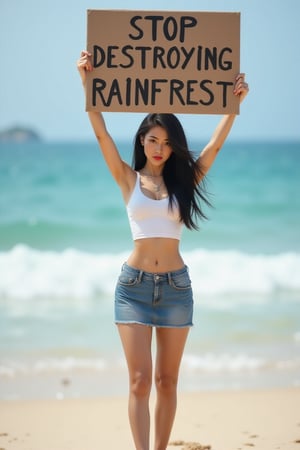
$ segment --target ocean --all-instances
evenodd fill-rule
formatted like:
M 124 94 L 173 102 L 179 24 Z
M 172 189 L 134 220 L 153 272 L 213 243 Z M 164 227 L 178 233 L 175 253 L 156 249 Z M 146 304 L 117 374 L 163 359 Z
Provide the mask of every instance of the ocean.
M 122 395 L 127 393 L 127 371 L 117 331 L 113 321 L 113 306 L 115 282 L 121 267 L 133 247 L 125 210 L 120 193 L 104 163 L 96 143 L 36 142 L 23 144 L 0 143 L 0 399 L 85 397 L 107 395 Z M 195 303 L 194 326 L 191 330 L 182 363 L 179 387 L 182 391 L 300 386 L 300 142 L 226 142 L 207 178 L 207 188 L 213 208 L 205 208 L 209 220 L 200 223 L 200 231 L 184 231 L 181 246 L 181 251 L 192 276 Z M 131 163 L 131 142 L 119 140 L 118 145 L 124 159 Z M 202 149 L 203 142 L 191 142 L 191 149 Z

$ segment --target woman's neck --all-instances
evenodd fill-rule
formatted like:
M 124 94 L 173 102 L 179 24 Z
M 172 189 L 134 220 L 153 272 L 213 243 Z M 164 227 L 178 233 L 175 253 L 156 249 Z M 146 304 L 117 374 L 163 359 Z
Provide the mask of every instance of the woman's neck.
M 140 174 L 143 175 L 151 177 L 160 177 L 162 176 L 163 168 L 161 167 L 154 167 L 150 165 L 147 164 L 141 169 Z

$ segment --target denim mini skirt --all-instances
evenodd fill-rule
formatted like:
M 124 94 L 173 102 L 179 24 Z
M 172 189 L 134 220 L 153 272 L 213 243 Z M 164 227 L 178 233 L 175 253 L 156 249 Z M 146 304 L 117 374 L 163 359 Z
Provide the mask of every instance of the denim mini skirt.
M 120 324 L 127 324 L 134 323 L 157 327 L 189 327 L 193 325 L 193 294 L 187 266 L 175 271 L 163 273 L 153 273 L 147 272 L 131 267 L 125 263 L 122 267 L 117 283 L 115 291 L 115 323 Z

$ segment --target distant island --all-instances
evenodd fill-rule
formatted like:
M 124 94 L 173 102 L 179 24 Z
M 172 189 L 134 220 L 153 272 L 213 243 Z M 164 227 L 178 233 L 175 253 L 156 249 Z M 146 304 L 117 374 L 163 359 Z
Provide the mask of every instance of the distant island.
M 13 142 L 20 143 L 36 141 L 40 141 L 41 139 L 40 135 L 35 131 L 29 128 L 20 126 L 16 126 L 0 131 L 0 142 Z

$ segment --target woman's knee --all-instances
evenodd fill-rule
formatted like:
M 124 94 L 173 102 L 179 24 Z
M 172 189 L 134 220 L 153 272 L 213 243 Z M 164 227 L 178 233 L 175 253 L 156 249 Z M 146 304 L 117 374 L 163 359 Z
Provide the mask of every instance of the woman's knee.
M 162 393 L 171 394 L 175 392 L 176 392 L 177 386 L 177 377 L 171 374 L 156 374 L 155 379 L 156 389 Z
M 135 396 L 142 397 L 148 396 L 150 394 L 151 386 L 151 374 L 140 372 L 132 375 L 130 381 L 130 389 L 131 393 L 135 395 Z

